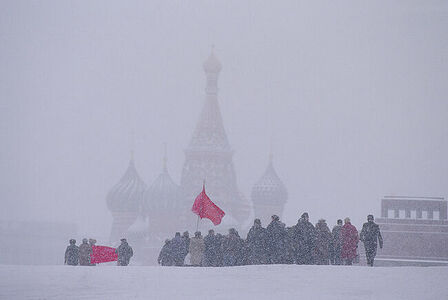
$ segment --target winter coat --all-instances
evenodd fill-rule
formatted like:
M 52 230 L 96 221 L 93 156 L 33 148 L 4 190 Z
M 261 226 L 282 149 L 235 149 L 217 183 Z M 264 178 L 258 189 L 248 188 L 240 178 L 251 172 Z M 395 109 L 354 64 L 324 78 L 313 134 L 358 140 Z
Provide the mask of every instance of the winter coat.
M 174 264 L 174 260 L 171 245 L 171 241 L 168 241 L 162 248 L 159 254 L 158 261 L 158 263 L 162 265 L 163 266 L 171 266 Z
M 86 243 L 82 243 L 79 247 L 79 264 L 83 266 L 86 266 L 90 265 L 90 256 L 92 252 L 92 246 Z
M 378 241 L 381 249 L 383 246 L 383 240 L 380 231 L 379 227 L 376 223 L 372 222 L 367 222 L 363 224 L 363 227 L 360 234 L 360 239 L 364 244 L 367 250 L 368 249 L 377 249 L 377 245 Z
M 267 235 L 266 244 L 268 251 L 268 256 L 271 263 L 277 264 L 281 263 L 285 263 L 287 259 L 287 234 L 285 224 L 277 220 L 274 220 L 267 226 L 266 231 Z
M 316 224 L 316 240 L 315 255 L 316 263 L 319 264 L 328 264 L 329 262 L 329 255 L 330 245 L 332 237 L 331 233 L 326 223 L 324 222 L 320 222 Z
M 341 230 L 342 246 L 341 258 L 344 259 L 353 259 L 355 258 L 357 253 L 356 253 L 358 241 L 358 232 L 356 228 L 351 223 L 347 223 L 343 225 Z
M 216 235 L 212 235 L 208 234 L 204 239 L 205 248 L 204 255 L 204 261 L 203 265 L 206 266 L 217 266 L 217 257 L 220 245 L 219 241 Z
M 77 266 L 75 265 L 78 265 L 79 257 L 79 247 L 74 244 L 70 244 L 72 245 L 67 246 L 65 253 L 65 264 Z
M 340 253 L 342 248 L 342 242 L 341 233 L 342 225 L 337 225 L 333 227 L 332 234 L 332 243 L 333 251 L 336 253 Z
M 117 263 L 119 266 L 126 266 L 129 264 L 130 260 L 130 259 L 133 255 L 133 250 L 131 246 L 129 246 L 127 242 L 122 242 L 121 245 L 114 251 L 118 254 L 118 258 Z
M 262 264 L 267 262 L 266 241 L 266 229 L 259 225 L 254 225 L 249 231 L 247 235 L 246 242 L 249 249 L 249 264 Z
M 243 257 L 243 244 L 244 242 L 238 235 L 230 233 L 223 240 L 222 244 L 223 262 L 224 266 L 233 266 L 241 264 Z
M 314 264 L 314 252 L 316 240 L 316 230 L 314 226 L 310 222 L 305 219 L 300 219 L 297 224 L 293 228 L 293 232 L 294 241 L 296 248 L 296 264 Z
M 179 236 L 175 236 L 171 241 L 170 246 L 171 257 L 175 266 L 182 266 L 184 263 L 185 258 L 185 254 L 184 253 L 186 248 L 186 244 L 185 239 Z
M 205 245 L 204 241 L 202 237 L 191 237 L 190 240 L 189 250 L 191 257 L 190 256 L 190 261 L 191 265 L 197 266 L 201 266 L 203 261 L 204 255 Z

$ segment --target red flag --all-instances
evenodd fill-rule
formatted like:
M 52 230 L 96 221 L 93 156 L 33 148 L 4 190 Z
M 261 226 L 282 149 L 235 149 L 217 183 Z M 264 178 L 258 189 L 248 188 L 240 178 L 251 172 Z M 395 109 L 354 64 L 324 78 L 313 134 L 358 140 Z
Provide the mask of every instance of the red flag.
M 92 248 L 92 252 L 90 258 L 91 258 L 91 262 L 92 264 L 108 262 L 115 261 L 117 261 L 118 257 L 118 256 L 115 252 L 115 248 L 104 246 L 97 246 L 93 245 Z
M 201 218 L 207 218 L 212 221 L 214 225 L 220 225 L 221 221 L 225 214 L 225 212 L 212 202 L 205 192 L 205 184 L 202 191 L 196 198 L 193 205 L 192 210 L 197 215 Z

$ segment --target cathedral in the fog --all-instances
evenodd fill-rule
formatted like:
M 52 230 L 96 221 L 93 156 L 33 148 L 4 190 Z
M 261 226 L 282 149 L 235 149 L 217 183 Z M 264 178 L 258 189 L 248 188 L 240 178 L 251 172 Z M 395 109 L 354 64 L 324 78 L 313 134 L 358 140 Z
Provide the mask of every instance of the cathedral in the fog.
M 204 63 L 203 67 L 206 79 L 205 98 L 200 116 L 190 141 L 185 150 L 185 160 L 182 171 L 180 184 L 175 183 L 168 172 L 165 156 L 163 167 L 159 176 L 150 184 L 146 185 L 139 175 L 133 159 L 129 163 L 128 169 L 120 180 L 109 192 L 107 196 L 107 205 L 113 216 L 113 221 L 110 238 L 111 242 L 117 241 L 122 237 L 127 237 L 135 241 L 145 239 L 153 243 L 158 241 L 157 248 L 165 238 L 170 237 L 177 231 L 194 231 L 197 217 L 191 211 L 192 203 L 201 190 L 204 179 L 207 193 L 213 201 L 227 213 L 217 230 L 223 233 L 230 227 L 244 230 L 251 226 L 254 218 L 260 218 L 266 227 L 272 213 L 281 216 L 287 199 L 287 190 L 275 171 L 271 155 L 267 161 L 267 167 L 264 174 L 254 174 L 255 184 L 252 189 L 250 199 L 246 198 L 238 186 L 233 160 L 233 152 L 227 137 L 220 110 L 218 99 L 218 80 L 222 66 L 213 52 Z

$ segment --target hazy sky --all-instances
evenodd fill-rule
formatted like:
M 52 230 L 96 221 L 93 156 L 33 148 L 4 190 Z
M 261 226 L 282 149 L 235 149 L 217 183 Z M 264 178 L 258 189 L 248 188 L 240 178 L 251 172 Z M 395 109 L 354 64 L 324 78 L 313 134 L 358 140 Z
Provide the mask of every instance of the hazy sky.
M 111 219 L 104 197 L 126 170 L 133 146 L 137 169 L 146 183 L 150 185 L 162 169 L 163 143 L 168 143 L 168 168 L 175 181 L 179 183 L 185 148 L 192 134 L 204 100 L 205 77 L 201 66 L 215 44 L 215 54 L 224 66 L 219 81 L 219 101 L 230 144 L 235 151 L 234 161 L 240 188 L 248 198 L 251 188 L 265 170 L 271 143 L 276 170 L 290 192 L 283 220 L 290 226 L 303 211 L 309 211 L 313 223 L 323 216 L 332 225 L 336 219 L 348 216 L 359 226 L 369 212 L 379 216 L 382 195 L 448 196 L 448 1 L 243 1 L 0 1 L 0 183 L 1 219 L 65 220 L 79 223 L 81 232 L 108 235 Z

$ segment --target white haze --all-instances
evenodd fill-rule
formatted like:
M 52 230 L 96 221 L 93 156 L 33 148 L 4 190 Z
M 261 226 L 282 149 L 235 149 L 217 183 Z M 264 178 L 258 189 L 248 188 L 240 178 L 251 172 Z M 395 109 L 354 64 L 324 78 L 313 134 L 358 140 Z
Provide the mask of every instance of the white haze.
M 184 154 L 204 100 L 205 77 L 201 68 L 213 45 L 223 67 L 219 80 L 219 101 L 229 141 L 235 151 L 234 161 L 240 188 L 248 198 L 251 188 L 265 170 L 271 145 L 276 170 L 290 192 L 283 219 L 290 226 L 303 211 L 308 211 L 313 222 L 325 217 L 330 225 L 338 218 L 350 216 L 358 227 L 369 212 L 379 216 L 382 195 L 448 196 L 448 2 L 442 1 L 236 1 L 1 1 L 0 6 L 0 195 L 2 220 L 31 220 L 76 222 L 81 233 L 89 237 L 108 235 L 112 219 L 105 202 L 107 192 L 125 172 L 133 147 L 137 170 L 149 186 L 162 169 L 163 142 L 168 144 L 168 168 L 175 181 L 179 183 Z

